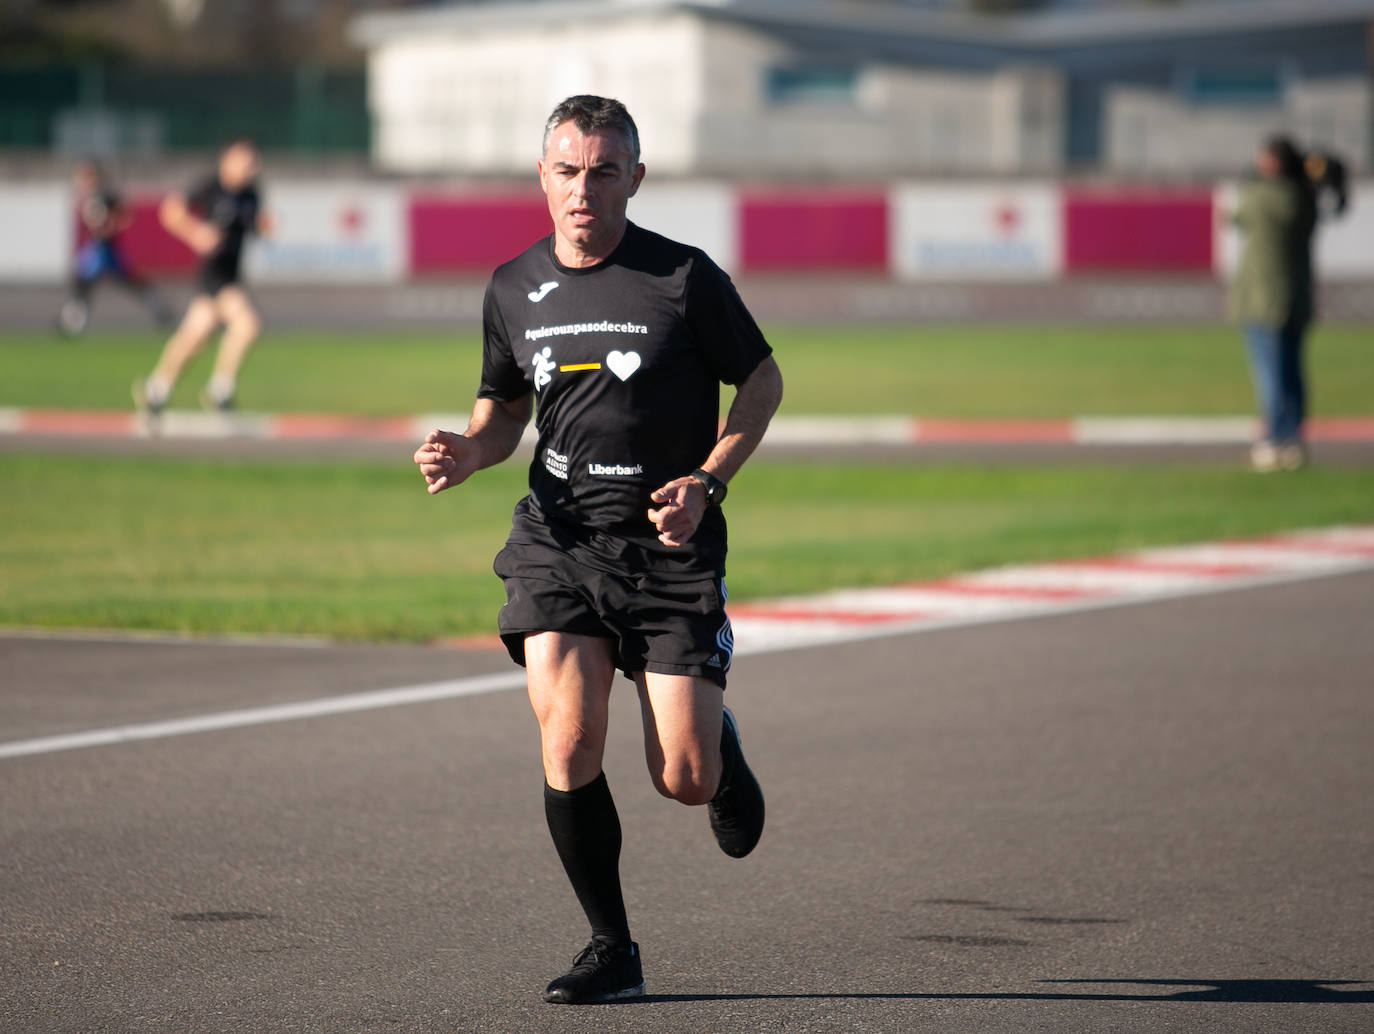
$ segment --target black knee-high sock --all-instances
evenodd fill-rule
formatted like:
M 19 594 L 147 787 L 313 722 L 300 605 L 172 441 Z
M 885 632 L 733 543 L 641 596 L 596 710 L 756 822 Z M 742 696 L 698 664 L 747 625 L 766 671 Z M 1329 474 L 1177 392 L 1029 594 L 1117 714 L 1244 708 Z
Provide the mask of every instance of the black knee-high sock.
M 546 819 L 557 851 L 577 897 L 589 921 L 594 936 L 616 943 L 629 943 L 630 937 L 618 869 L 622 837 L 618 816 L 605 776 L 602 772 L 591 783 L 571 791 L 558 791 L 545 784 L 544 793 Z

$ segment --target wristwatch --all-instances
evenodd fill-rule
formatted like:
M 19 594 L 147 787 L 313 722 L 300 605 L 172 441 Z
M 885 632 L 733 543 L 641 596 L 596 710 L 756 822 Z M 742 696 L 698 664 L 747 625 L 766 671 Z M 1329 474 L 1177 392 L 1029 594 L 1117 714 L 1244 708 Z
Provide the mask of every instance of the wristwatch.
M 691 472 L 690 476 L 702 484 L 705 490 L 708 505 L 720 505 L 724 500 L 727 494 L 727 484 L 703 470 L 699 468 Z

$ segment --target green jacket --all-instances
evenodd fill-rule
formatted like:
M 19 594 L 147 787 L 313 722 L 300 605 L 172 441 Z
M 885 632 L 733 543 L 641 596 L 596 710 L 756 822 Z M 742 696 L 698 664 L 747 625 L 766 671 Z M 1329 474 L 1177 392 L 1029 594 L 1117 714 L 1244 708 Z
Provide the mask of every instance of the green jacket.
M 1230 290 L 1229 311 L 1235 321 L 1278 328 L 1291 320 L 1306 324 L 1314 315 L 1311 243 L 1316 221 L 1316 207 L 1312 192 L 1289 180 L 1265 178 L 1244 184 L 1232 220 L 1244 236 L 1238 270 Z

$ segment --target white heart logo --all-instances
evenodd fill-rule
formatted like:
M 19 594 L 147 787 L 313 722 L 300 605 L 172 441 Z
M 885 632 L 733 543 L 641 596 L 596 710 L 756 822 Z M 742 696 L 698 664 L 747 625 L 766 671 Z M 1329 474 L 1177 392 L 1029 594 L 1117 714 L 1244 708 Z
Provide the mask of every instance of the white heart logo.
M 639 368 L 641 364 L 641 356 L 636 352 L 632 351 L 623 353 L 617 350 L 609 353 L 606 357 L 606 365 L 621 381 L 627 381 Z

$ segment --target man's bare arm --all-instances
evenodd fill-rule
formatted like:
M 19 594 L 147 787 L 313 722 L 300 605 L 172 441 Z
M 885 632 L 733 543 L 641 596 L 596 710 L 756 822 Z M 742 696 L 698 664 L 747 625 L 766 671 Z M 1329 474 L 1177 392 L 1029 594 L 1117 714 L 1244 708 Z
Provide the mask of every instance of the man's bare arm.
M 426 481 L 428 493 L 434 494 L 462 483 L 478 470 L 498 464 L 514 453 L 532 413 L 533 403 L 531 394 L 510 402 L 480 398 L 476 401 L 466 430 L 462 434 L 436 429 L 430 433 L 413 456 Z
M 740 469 L 759 444 L 782 399 L 783 386 L 781 373 L 774 359 L 769 356 L 739 385 L 720 438 L 700 468 L 723 482 L 728 482 Z M 683 546 L 695 533 L 707 506 L 705 490 L 698 480 L 690 476 L 682 476 L 652 492 L 651 500 L 660 505 L 647 513 L 658 532 L 660 541 L 669 546 Z
M 745 381 L 741 382 L 729 411 L 724 429 L 709 457 L 702 464 L 700 468 L 723 482 L 729 482 L 756 449 L 783 397 L 783 381 L 777 362 L 770 356 L 762 361 Z
M 219 245 L 220 231 L 213 225 L 192 212 L 184 195 L 174 193 L 167 196 L 159 207 L 159 219 L 165 229 L 182 241 L 198 255 L 207 255 Z

